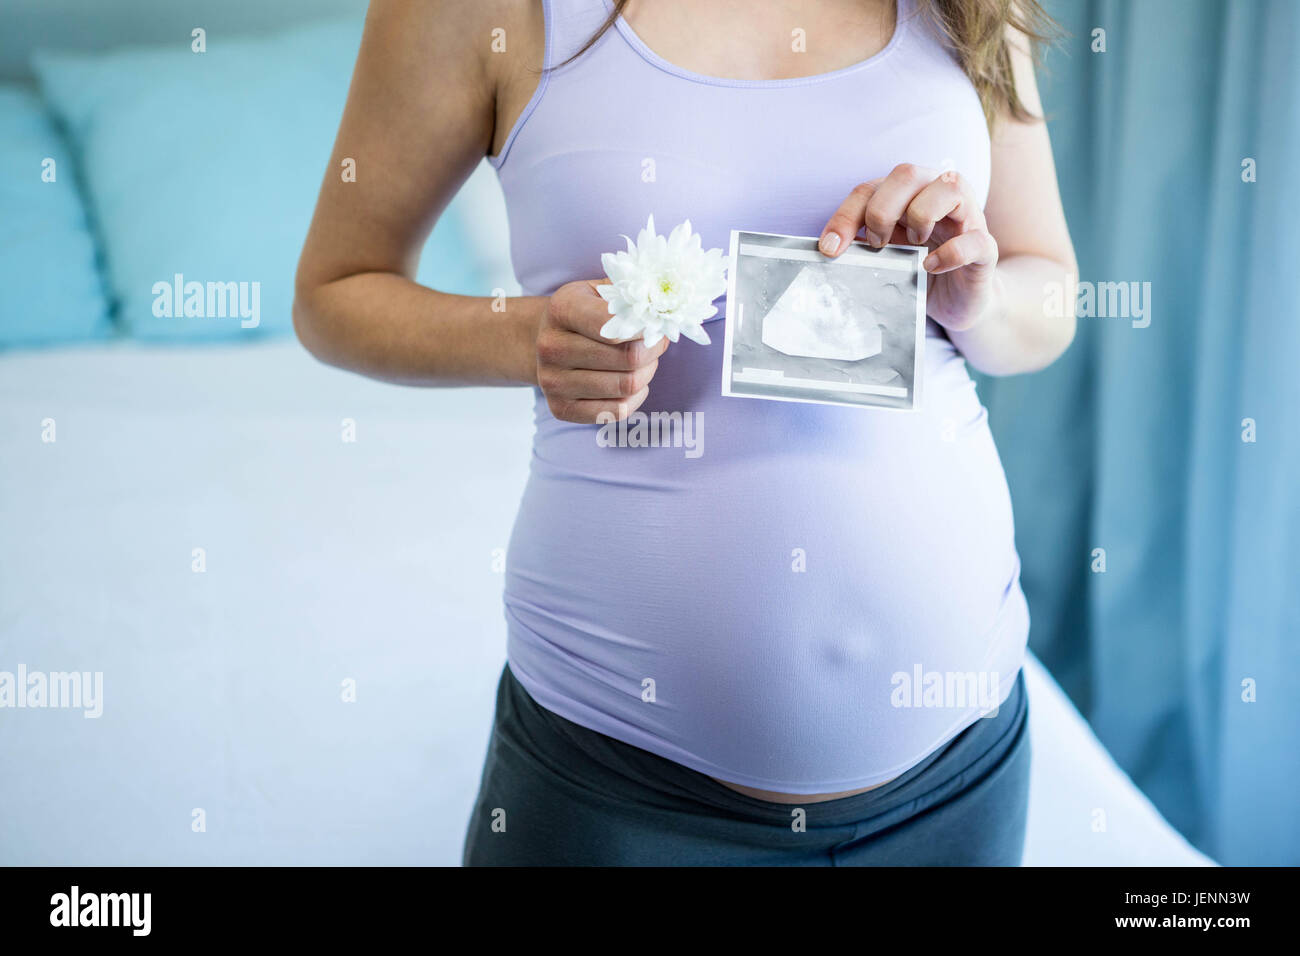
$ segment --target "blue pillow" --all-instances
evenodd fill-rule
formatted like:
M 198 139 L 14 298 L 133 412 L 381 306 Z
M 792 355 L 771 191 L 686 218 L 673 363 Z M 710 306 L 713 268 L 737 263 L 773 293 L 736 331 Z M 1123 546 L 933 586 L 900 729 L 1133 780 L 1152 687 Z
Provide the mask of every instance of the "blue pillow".
M 318 23 L 263 37 L 237 38 L 208 33 L 205 53 L 192 52 L 188 35 L 168 47 L 123 49 L 102 54 L 38 53 L 33 62 L 45 96 L 66 127 L 77 151 L 101 242 L 118 323 L 135 338 L 193 340 L 245 339 L 291 332 L 294 272 L 342 112 L 363 23 L 350 20 Z M 488 294 L 453 204 L 440 220 L 422 259 L 420 281 L 446 292 Z
M 0 217 L 0 342 L 0 346 L 37 345 L 101 338 L 111 333 L 107 302 L 71 156 L 37 95 L 18 86 L 0 86 Z

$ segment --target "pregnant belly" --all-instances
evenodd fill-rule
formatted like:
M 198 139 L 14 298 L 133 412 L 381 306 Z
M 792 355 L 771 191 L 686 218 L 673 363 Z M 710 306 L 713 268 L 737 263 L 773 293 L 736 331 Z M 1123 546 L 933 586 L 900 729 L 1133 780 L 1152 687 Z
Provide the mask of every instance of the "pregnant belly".
M 827 793 L 872 786 L 900 773 L 1009 693 L 1024 647 L 1028 621 L 1019 587 L 1009 499 L 1000 463 L 965 365 L 945 340 L 928 340 L 924 411 L 902 413 L 720 397 L 720 349 L 679 342 L 664 356 L 643 412 L 681 413 L 676 444 L 670 427 L 638 438 L 555 421 L 540 401 L 532 471 L 511 542 L 505 591 L 512 670 L 539 703 L 576 722 L 732 783 L 782 793 Z M 934 695 L 935 674 L 948 690 Z

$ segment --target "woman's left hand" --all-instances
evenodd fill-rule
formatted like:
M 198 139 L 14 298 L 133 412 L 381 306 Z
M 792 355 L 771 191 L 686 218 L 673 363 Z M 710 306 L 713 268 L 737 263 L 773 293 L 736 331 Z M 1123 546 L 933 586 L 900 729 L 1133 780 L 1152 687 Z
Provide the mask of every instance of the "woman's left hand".
M 969 330 L 994 309 L 999 292 L 995 274 L 999 254 L 997 243 L 989 232 L 981 206 L 966 180 L 954 171 L 939 172 L 907 163 L 895 167 L 887 176 L 856 186 L 826 225 L 818 245 L 823 254 L 832 259 L 843 252 L 862 230 L 869 245 L 877 248 L 889 243 L 924 245 L 931 250 L 923 263 L 928 275 L 927 314 L 950 331 Z

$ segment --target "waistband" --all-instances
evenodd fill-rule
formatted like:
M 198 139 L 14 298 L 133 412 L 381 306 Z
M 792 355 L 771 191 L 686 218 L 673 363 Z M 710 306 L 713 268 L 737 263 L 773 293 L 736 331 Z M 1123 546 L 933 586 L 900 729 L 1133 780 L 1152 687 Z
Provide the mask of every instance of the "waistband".
M 779 804 L 738 793 L 705 774 L 569 721 L 538 704 L 505 666 L 498 688 L 495 734 L 501 742 L 606 801 L 665 810 L 727 816 L 755 822 L 789 825 L 791 811 L 796 805 L 805 808 L 808 826 L 841 826 L 874 818 L 881 829 L 957 792 L 990 771 L 1027 737 L 1027 699 L 1022 671 L 1018 673 L 1012 690 L 995 715 L 979 718 L 892 781 L 862 793 L 827 801 L 799 804 Z

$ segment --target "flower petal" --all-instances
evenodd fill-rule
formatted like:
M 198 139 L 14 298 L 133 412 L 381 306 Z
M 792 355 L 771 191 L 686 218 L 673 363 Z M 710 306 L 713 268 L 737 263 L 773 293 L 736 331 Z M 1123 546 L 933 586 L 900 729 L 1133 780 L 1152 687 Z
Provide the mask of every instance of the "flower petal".
M 711 339 L 705 330 L 698 324 L 693 326 L 683 326 L 680 333 L 693 341 L 702 345 L 707 345 L 711 344 Z

